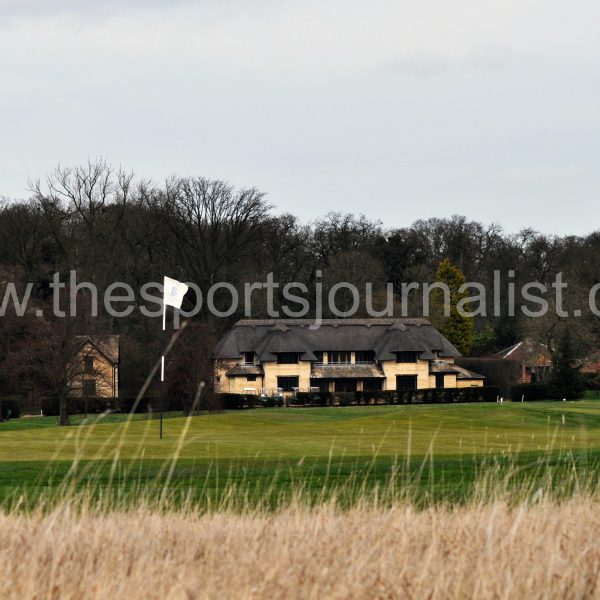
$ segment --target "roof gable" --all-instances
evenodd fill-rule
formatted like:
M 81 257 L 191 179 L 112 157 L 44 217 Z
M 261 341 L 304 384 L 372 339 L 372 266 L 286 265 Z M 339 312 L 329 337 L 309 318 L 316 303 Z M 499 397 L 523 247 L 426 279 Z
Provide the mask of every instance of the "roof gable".
M 120 336 L 116 335 L 83 335 L 81 336 L 75 336 L 76 352 L 78 352 L 88 343 L 90 344 L 106 357 L 108 361 L 114 364 L 118 363 L 120 359 Z
M 552 355 L 547 346 L 537 342 L 528 338 L 500 351 L 494 355 L 497 358 L 516 361 L 523 365 L 530 366 L 549 366 L 552 361 Z

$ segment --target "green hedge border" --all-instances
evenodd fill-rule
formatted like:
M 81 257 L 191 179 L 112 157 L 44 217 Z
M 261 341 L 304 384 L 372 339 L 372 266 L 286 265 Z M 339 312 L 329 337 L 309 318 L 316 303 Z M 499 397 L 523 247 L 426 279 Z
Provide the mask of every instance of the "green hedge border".
M 496 402 L 501 393 L 497 386 L 482 387 L 456 388 L 389 391 L 335 392 L 298 392 L 287 398 L 286 405 L 295 406 L 354 406 L 387 405 L 436 404 L 470 403 L 479 402 Z M 261 406 L 281 406 L 285 403 L 281 398 L 261 400 L 259 396 L 239 394 L 218 394 L 219 404 L 226 410 L 236 410 Z

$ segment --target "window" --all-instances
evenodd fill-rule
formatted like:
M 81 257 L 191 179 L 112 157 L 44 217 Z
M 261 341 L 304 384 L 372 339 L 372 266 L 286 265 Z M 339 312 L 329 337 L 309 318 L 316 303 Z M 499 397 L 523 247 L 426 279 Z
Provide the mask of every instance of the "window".
M 254 352 L 244 352 L 244 364 L 249 365 L 253 365 L 254 363 Z
M 417 390 L 417 375 L 397 375 L 396 378 L 396 386 L 397 390 Z
M 87 373 L 93 373 L 94 371 L 94 360 L 93 356 L 84 356 L 83 362 L 84 364 L 84 372 Z
M 257 380 L 257 376 L 255 375 L 247 375 L 247 381 L 249 382 L 253 382 Z
M 363 391 L 382 391 L 382 379 L 372 378 L 368 378 L 363 380 Z
M 396 363 L 413 363 L 417 362 L 417 352 L 409 351 L 405 351 L 401 352 L 396 352 Z
M 375 353 L 372 351 L 357 351 L 355 354 L 355 363 L 372 363 L 375 359 Z
M 328 392 L 329 390 L 329 384 L 328 380 L 320 379 L 311 379 L 310 382 L 311 388 L 318 388 L 320 392 Z
M 328 354 L 328 364 L 351 364 L 351 352 L 347 351 L 329 351 Z
M 443 389 L 444 387 L 444 374 L 442 373 L 437 373 L 435 374 L 435 378 L 436 388 L 439 389 Z
M 299 361 L 299 354 L 291 352 L 286 352 L 282 353 L 277 353 L 277 364 L 297 364 Z
M 94 380 L 85 380 L 83 383 L 83 390 L 84 396 L 86 396 L 91 397 L 96 396 L 96 381 Z
M 289 392 L 293 391 L 293 388 L 299 388 L 299 376 L 277 376 L 277 384 L 278 388 L 280 388 L 285 392 Z
M 321 351 L 315 351 L 314 354 L 316 358 L 316 362 L 319 363 L 323 363 L 323 361 L 324 353 Z
M 355 392 L 357 388 L 357 384 L 356 379 L 336 379 L 334 385 L 336 392 Z

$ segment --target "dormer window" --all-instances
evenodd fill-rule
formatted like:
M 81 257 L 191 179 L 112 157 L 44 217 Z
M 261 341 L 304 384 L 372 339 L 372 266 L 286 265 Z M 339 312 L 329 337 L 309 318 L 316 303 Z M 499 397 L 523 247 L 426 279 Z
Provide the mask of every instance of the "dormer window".
M 413 351 L 404 351 L 396 353 L 396 363 L 417 363 L 418 353 Z
M 351 351 L 329 351 L 328 354 L 328 364 L 351 364 Z
M 299 360 L 299 353 L 290 352 L 277 353 L 277 364 L 298 364 Z
M 374 362 L 375 358 L 375 351 L 355 351 L 355 361 L 357 364 L 364 363 L 370 363 Z
M 244 364 L 249 364 L 253 365 L 255 362 L 255 353 L 253 352 L 244 352 L 243 354 L 244 360 Z

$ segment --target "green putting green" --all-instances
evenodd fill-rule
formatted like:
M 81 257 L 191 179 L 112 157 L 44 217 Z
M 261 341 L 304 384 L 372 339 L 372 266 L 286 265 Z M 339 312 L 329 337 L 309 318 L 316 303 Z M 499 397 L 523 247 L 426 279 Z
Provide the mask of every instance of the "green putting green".
M 600 401 L 587 400 L 574 402 L 562 402 L 362 407 L 288 409 L 261 409 L 197 416 L 188 420 L 182 417 L 164 419 L 164 440 L 159 440 L 159 420 L 136 418 L 129 423 L 116 416 L 110 422 L 89 418 L 90 423 L 60 428 L 52 418 L 30 417 L 0 425 L 0 462 L 103 460 L 140 458 L 161 460 L 172 458 L 179 450 L 179 458 L 200 460 L 229 459 L 293 459 L 334 456 L 436 456 L 485 455 L 507 453 L 600 449 Z

